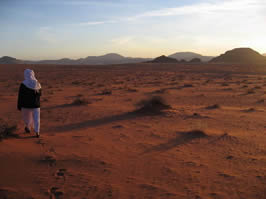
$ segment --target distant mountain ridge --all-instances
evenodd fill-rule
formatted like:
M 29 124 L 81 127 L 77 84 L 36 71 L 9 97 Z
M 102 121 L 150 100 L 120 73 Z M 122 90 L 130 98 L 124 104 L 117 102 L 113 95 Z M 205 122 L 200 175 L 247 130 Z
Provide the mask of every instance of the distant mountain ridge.
M 140 63 L 150 61 L 154 59 L 150 58 L 141 58 L 125 57 L 119 54 L 115 53 L 110 53 L 100 56 L 89 56 L 85 58 L 74 59 L 66 58 L 59 59 L 53 60 L 43 60 L 35 61 L 23 60 L 19 60 L 15 58 L 5 56 L 5 57 L 0 58 L 0 64 L 43 64 L 64 65 L 98 65 L 117 64 L 136 63 Z M 189 61 L 193 59 L 198 58 L 202 61 L 206 61 L 205 62 L 209 60 L 214 57 L 207 56 L 203 56 L 199 54 L 191 52 L 178 52 L 167 57 L 175 59 L 178 61 L 183 60 L 180 62 L 184 62 Z M 165 55 L 164 60 L 164 61 L 169 63 L 172 62 L 177 62 L 175 61 L 167 61 Z M 162 63 L 162 59 L 158 61 Z M 158 60 L 154 61 L 157 62 Z
M 44 64 L 65 65 L 96 65 L 117 64 L 136 63 L 145 62 L 151 60 L 150 58 L 139 58 L 125 57 L 121 55 L 114 53 L 110 53 L 105 55 L 99 56 L 89 56 L 85 58 L 75 59 L 64 58 L 56 60 L 44 60 L 36 61 L 18 60 L 14 58 L 5 56 L 5 57 L 0 58 L 0 64 Z
M 24 62 L 20 60 L 18 60 L 15 58 L 7 56 L 2 56 L 4 57 L 0 58 L 0 64 L 20 64 Z
M 160 56 L 150 61 L 147 62 L 150 63 L 178 63 L 178 60 L 177 60 L 173 58 L 168 57 L 164 55 L 163 55 L 161 56 Z
M 205 56 L 196 53 L 190 52 L 178 52 L 168 56 L 161 56 L 154 59 L 148 58 L 139 58 L 125 57 L 119 54 L 115 53 L 111 53 L 100 56 L 89 56 L 85 58 L 74 59 L 64 58 L 56 60 L 47 60 L 33 61 L 21 60 L 11 57 L 7 56 L 3 56 L 0 60 L 0 64 L 43 64 L 66 65 L 101 65 L 116 64 L 139 63 L 149 62 L 154 63 L 186 63 L 184 62 L 197 63 L 202 61 L 207 63 L 208 61 L 216 63 L 256 63 L 254 64 L 261 63 L 266 63 L 266 54 L 261 54 L 255 51 L 250 48 L 235 48 L 237 49 L 230 50 L 221 55 L 217 57 Z
M 227 51 L 219 56 L 212 59 L 210 62 L 223 63 L 233 63 L 250 64 L 262 64 L 266 63 L 266 59 L 264 56 L 250 48 L 235 48 L 235 49 Z
M 184 60 L 189 61 L 193 59 L 198 58 L 202 61 L 205 62 L 207 62 L 214 58 L 213 56 L 203 56 L 203 55 L 192 52 L 178 52 L 173 54 L 172 54 L 167 57 L 169 57 L 179 60 Z

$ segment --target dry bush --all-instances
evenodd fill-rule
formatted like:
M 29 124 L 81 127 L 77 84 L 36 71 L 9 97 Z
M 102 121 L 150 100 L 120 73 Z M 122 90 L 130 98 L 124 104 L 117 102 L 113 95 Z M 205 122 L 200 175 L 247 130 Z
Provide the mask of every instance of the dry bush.
M 139 90 L 132 88 L 128 88 L 127 91 L 130 92 L 137 92 Z
M 163 98 L 159 96 L 153 96 L 153 97 L 147 100 L 142 100 L 136 104 L 137 109 L 136 112 L 143 113 L 151 114 L 155 114 L 162 113 L 163 110 L 170 109 L 171 107 L 171 106 L 167 104 Z
M 220 107 L 221 106 L 217 104 L 213 104 L 215 105 L 207 106 L 206 109 L 210 110 L 215 109 L 219 109 Z
M 73 81 L 72 84 L 75 85 L 80 85 L 82 83 L 79 81 Z
M 249 89 L 246 94 L 254 94 L 256 92 L 252 89 Z
M 186 88 L 190 88 L 194 86 L 191 84 L 184 84 L 183 87 Z
M 17 125 L 12 125 L 2 121 L 0 121 L 0 141 L 5 138 L 12 137 L 17 137 L 17 135 L 13 133 L 17 130 Z
M 112 91 L 110 90 L 103 90 L 102 92 L 97 95 L 112 95 Z
M 74 100 L 71 104 L 71 105 L 78 106 L 85 105 L 89 104 L 88 100 L 84 99 L 78 98 Z
M 243 110 L 243 112 L 250 113 L 251 112 L 255 112 L 257 110 L 254 108 L 248 108 L 250 109 Z
M 265 100 L 263 99 L 259 100 L 258 99 L 257 103 L 260 104 L 265 102 Z
M 96 87 L 104 87 L 106 85 L 102 84 L 97 84 Z
M 222 83 L 221 86 L 229 86 L 229 84 L 227 83 Z

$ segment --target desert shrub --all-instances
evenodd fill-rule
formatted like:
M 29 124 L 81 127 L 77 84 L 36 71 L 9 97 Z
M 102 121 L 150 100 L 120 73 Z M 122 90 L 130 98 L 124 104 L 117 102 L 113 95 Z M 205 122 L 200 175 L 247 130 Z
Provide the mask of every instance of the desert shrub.
M 104 84 L 97 84 L 96 87 L 104 87 Z
M 220 107 L 221 106 L 217 104 L 213 104 L 215 105 L 208 106 L 205 108 L 210 110 L 213 109 L 219 109 Z
M 247 113 L 251 112 L 255 112 L 257 110 L 254 108 L 250 108 L 242 111 Z
M 226 91 L 232 91 L 234 89 L 232 88 L 226 88 L 222 90 Z
M 82 83 L 79 81 L 73 81 L 72 84 L 75 85 L 80 85 Z
M 166 93 L 167 89 L 163 89 L 165 88 L 162 89 L 156 90 L 152 93 L 157 94 L 155 93 L 160 94 Z
M 189 88 L 194 86 L 191 84 L 184 84 L 183 88 L 184 87 L 185 88 Z
M 17 137 L 17 135 L 13 133 L 16 131 L 17 127 L 17 125 L 12 125 L 2 121 L 0 121 L 1 122 L 0 125 L 0 140 L 1 140 L 8 137 Z
M 48 102 L 49 101 L 48 98 L 42 98 L 42 102 Z
M 257 103 L 260 104 L 265 102 L 265 100 L 263 99 L 259 100 L 258 99 Z
M 167 104 L 163 98 L 159 96 L 153 96 L 153 97 L 147 100 L 142 100 L 136 104 L 137 109 L 136 112 L 146 113 L 151 114 L 158 113 L 162 113 L 160 112 L 166 109 L 170 109 L 171 107 L 171 106 Z
M 89 86 L 91 86 L 95 84 L 95 82 L 90 82 L 86 84 Z
M 112 95 L 112 91 L 110 90 L 103 90 L 102 92 L 97 95 Z
M 229 86 L 229 84 L 227 83 L 222 83 L 221 86 Z
M 256 92 L 252 89 L 251 89 L 247 91 L 247 94 L 254 94 Z
M 75 99 L 71 104 L 72 105 L 78 106 L 85 105 L 89 104 L 88 100 L 79 98 Z
M 128 88 L 127 91 L 130 92 L 137 92 L 139 90 L 132 88 Z

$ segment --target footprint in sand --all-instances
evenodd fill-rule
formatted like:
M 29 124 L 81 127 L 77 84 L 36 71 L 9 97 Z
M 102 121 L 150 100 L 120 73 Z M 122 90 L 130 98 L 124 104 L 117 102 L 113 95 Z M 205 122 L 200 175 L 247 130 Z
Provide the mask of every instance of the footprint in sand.
M 52 154 L 46 154 L 41 160 L 41 162 L 48 163 L 49 166 L 51 167 L 56 165 L 56 156 Z
M 67 169 L 61 169 L 57 170 L 57 171 L 55 175 L 57 178 L 58 179 L 63 179 L 65 182 L 66 178 L 66 175 L 65 175 L 67 171 Z
M 56 187 L 51 187 L 49 191 L 48 189 L 48 191 L 50 195 L 50 199 L 62 199 L 64 194 L 64 193 L 60 188 Z

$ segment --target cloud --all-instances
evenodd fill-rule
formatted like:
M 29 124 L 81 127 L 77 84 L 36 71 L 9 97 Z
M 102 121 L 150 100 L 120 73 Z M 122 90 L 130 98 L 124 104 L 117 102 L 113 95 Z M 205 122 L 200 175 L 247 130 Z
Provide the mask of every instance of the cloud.
M 47 0 L 45 1 L 37 2 L 38 4 L 51 5 L 57 5 L 74 6 L 121 6 L 122 4 L 118 2 L 115 1 L 105 0 L 98 1 L 94 0 Z
M 149 11 L 132 16 L 118 18 L 114 20 L 110 21 L 110 20 L 94 22 L 89 21 L 84 23 L 80 23 L 80 25 L 95 25 L 111 23 L 138 21 L 147 18 L 163 17 L 176 16 L 211 16 L 225 15 L 228 14 L 233 13 L 237 15 L 246 15 L 249 13 L 257 12 L 258 13 L 264 9 L 266 9 L 266 2 L 263 0 L 224 0 L 220 1 L 216 0 L 208 3 L 201 3 L 189 5 L 181 6 Z M 261 15 L 265 12 L 260 12 Z M 266 16 L 266 13 L 263 15 Z
M 46 43 L 53 44 L 57 42 L 57 40 L 56 36 L 53 32 L 51 27 L 47 26 L 42 26 L 44 27 L 40 27 L 37 31 L 36 34 L 38 39 L 45 42 Z
M 99 25 L 104 24 L 115 23 L 118 21 L 112 20 L 108 20 L 106 21 L 91 21 L 79 23 L 78 25 L 83 26 L 88 26 Z
M 176 16 L 197 15 L 211 14 L 215 14 L 233 12 L 258 10 L 266 6 L 266 2 L 262 0 L 236 0 L 228 1 L 230 0 L 226 0 L 222 1 L 216 1 L 212 3 L 202 3 L 184 6 L 170 8 L 166 8 L 158 10 L 150 11 L 135 16 L 129 17 L 126 19 L 130 21 L 132 20 L 136 20 L 149 17 L 157 17 Z
M 132 36 L 122 36 L 124 37 L 115 38 L 110 41 L 115 45 L 125 45 L 131 43 L 134 39 L 134 37 Z

